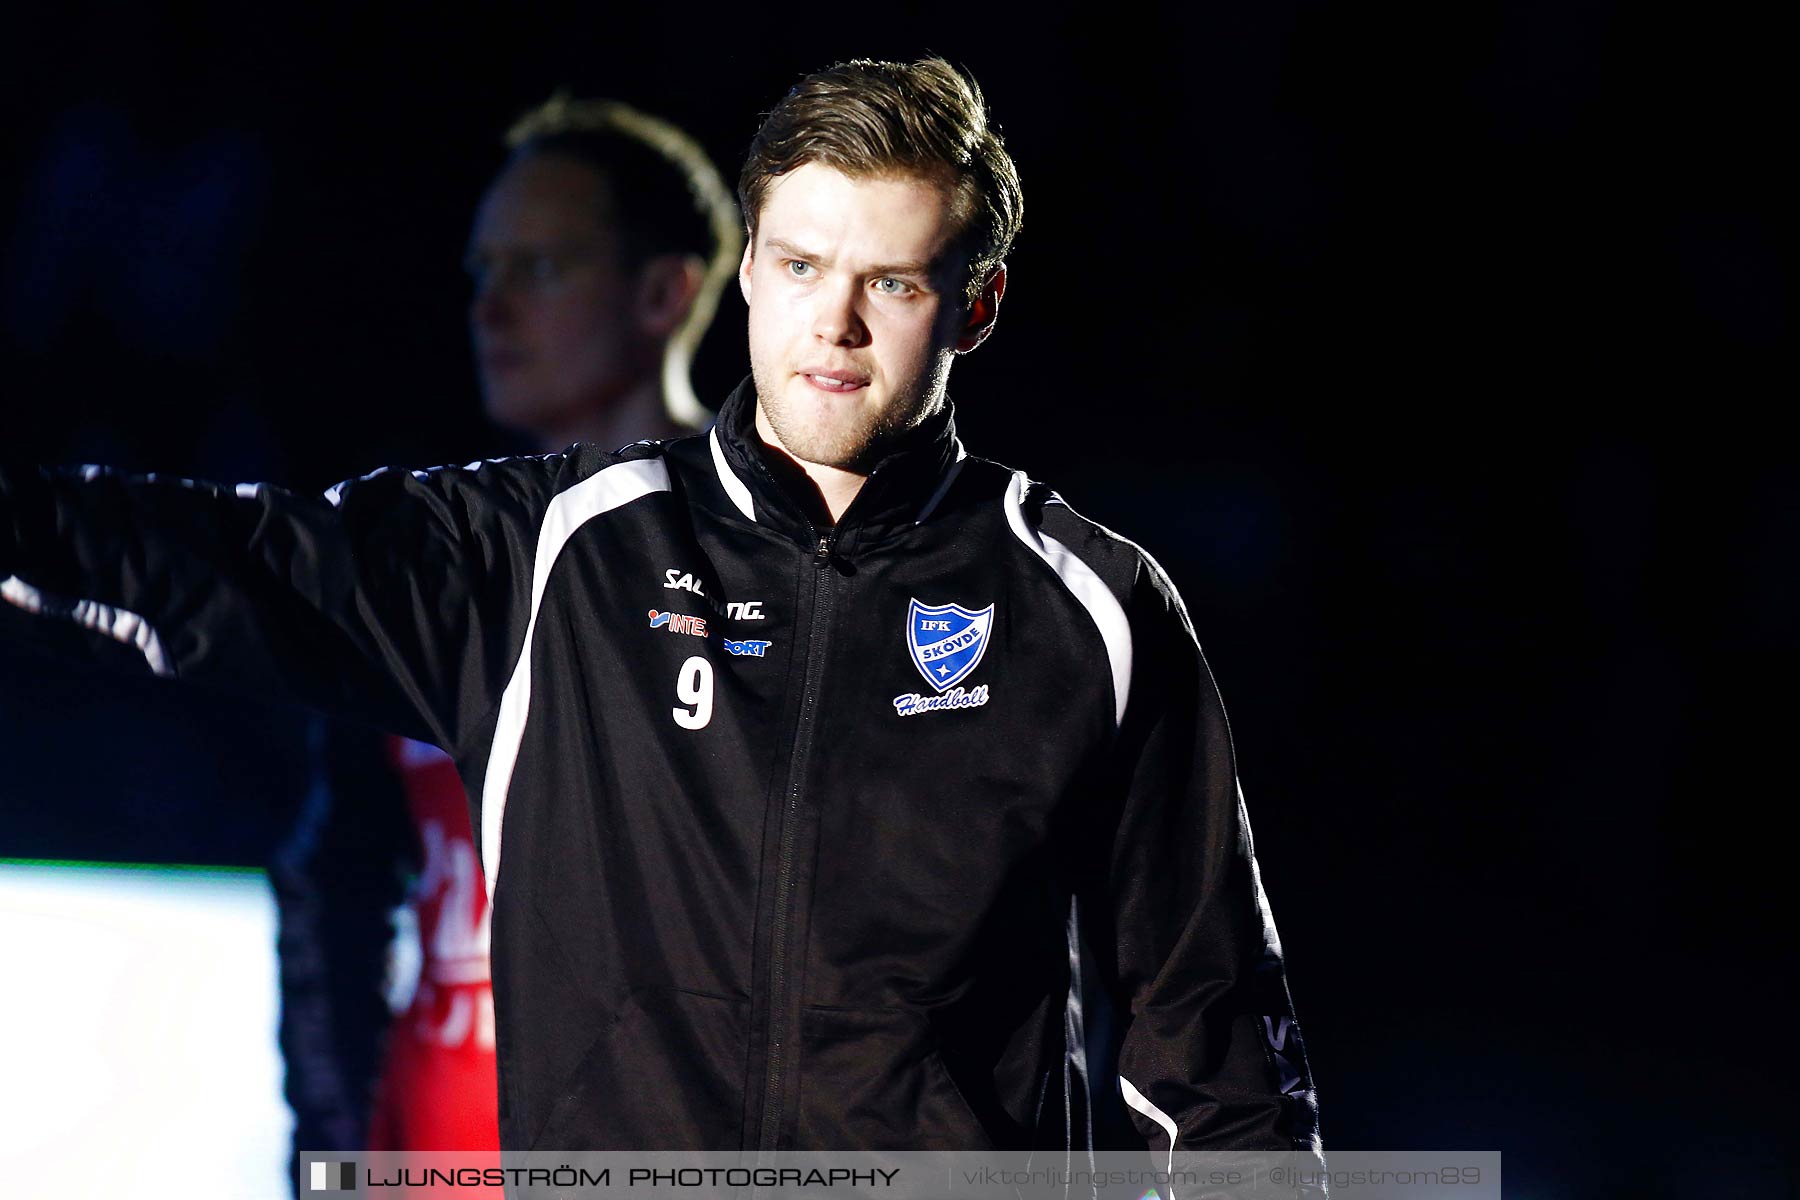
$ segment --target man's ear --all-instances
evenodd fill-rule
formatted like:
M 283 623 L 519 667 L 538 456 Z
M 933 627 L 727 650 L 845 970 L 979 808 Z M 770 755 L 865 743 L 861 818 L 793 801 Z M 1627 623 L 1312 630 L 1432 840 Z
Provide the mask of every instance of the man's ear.
M 969 308 L 963 327 L 953 348 L 956 353 L 967 353 L 983 342 L 992 332 L 997 319 L 998 309 L 1006 289 L 1007 275 L 1006 265 L 1002 262 L 994 270 Z
M 689 317 L 704 280 L 705 264 L 697 255 L 658 255 L 647 262 L 640 273 L 636 297 L 639 328 L 646 334 L 663 339 L 672 336 Z
M 753 262 L 753 240 L 747 239 L 738 270 L 738 280 L 741 293 L 746 304 L 750 303 L 751 295 L 751 277 Z

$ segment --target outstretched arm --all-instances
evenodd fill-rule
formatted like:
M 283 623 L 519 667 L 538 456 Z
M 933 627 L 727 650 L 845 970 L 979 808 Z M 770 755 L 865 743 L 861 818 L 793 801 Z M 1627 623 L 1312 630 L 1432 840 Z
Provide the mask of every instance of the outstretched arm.
M 155 476 L 132 477 L 94 468 L 72 471 L 0 468 L 0 598 L 49 622 L 71 623 L 133 649 L 151 672 L 309 704 L 452 748 L 490 711 L 522 641 L 528 612 L 536 529 L 550 500 L 578 470 L 569 456 L 556 455 L 421 472 L 383 471 L 310 498 L 265 485 L 232 488 Z

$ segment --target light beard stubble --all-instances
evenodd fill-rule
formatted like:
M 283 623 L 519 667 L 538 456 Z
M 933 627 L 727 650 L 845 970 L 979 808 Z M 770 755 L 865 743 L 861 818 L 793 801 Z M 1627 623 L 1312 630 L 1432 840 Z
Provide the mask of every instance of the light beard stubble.
M 943 403 L 951 355 L 939 355 L 932 368 L 919 382 L 920 389 L 916 397 L 897 398 L 865 423 L 853 424 L 831 435 L 794 417 L 778 392 L 772 395 L 761 373 L 752 370 L 759 405 L 786 453 L 806 463 L 850 471 L 866 470 L 883 456 L 886 447 L 937 411 Z

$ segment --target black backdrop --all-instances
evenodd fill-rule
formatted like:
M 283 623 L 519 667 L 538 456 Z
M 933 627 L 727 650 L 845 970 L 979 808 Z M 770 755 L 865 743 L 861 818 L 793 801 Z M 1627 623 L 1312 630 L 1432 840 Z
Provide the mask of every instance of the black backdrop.
M 1156 554 L 1182 587 L 1229 705 L 1257 835 L 1319 1081 L 1328 1147 L 1500 1148 L 1515 1195 L 1754 1196 L 1796 1193 L 1787 1033 L 1786 809 L 1800 486 L 1775 387 L 1792 317 L 1791 217 L 1774 181 L 1792 151 L 1775 32 L 1721 7 L 1662 15 L 1643 6 L 1543 1 L 1394 11 L 1279 3 L 1116 9 L 663 12 L 261 13 L 235 6 L 100 8 L 12 19 L 1 47 L 0 454 L 319 486 L 380 464 L 461 461 L 508 448 L 479 418 L 463 326 L 462 238 L 509 119 L 559 86 L 628 99 L 688 126 L 733 175 L 760 114 L 803 71 L 843 57 L 944 53 L 976 71 L 1024 176 L 1027 217 L 997 337 L 954 370 L 960 425 L 975 451 L 1024 467 Z M 255 862 L 267 853 L 303 760 L 293 719 L 13 650 L 0 664 L 0 855 Z M 717 398 L 745 371 L 741 303 L 730 294 L 697 370 L 702 395 Z

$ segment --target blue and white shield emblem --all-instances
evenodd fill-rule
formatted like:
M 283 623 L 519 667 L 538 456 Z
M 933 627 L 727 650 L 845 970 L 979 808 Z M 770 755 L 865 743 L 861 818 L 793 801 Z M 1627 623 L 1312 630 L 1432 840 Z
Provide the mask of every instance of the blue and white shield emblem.
M 926 607 L 915 598 L 910 600 L 907 621 L 907 646 L 917 668 L 935 690 L 942 692 L 961 682 L 980 663 L 989 643 L 994 617 L 994 604 L 977 611 L 954 604 Z

